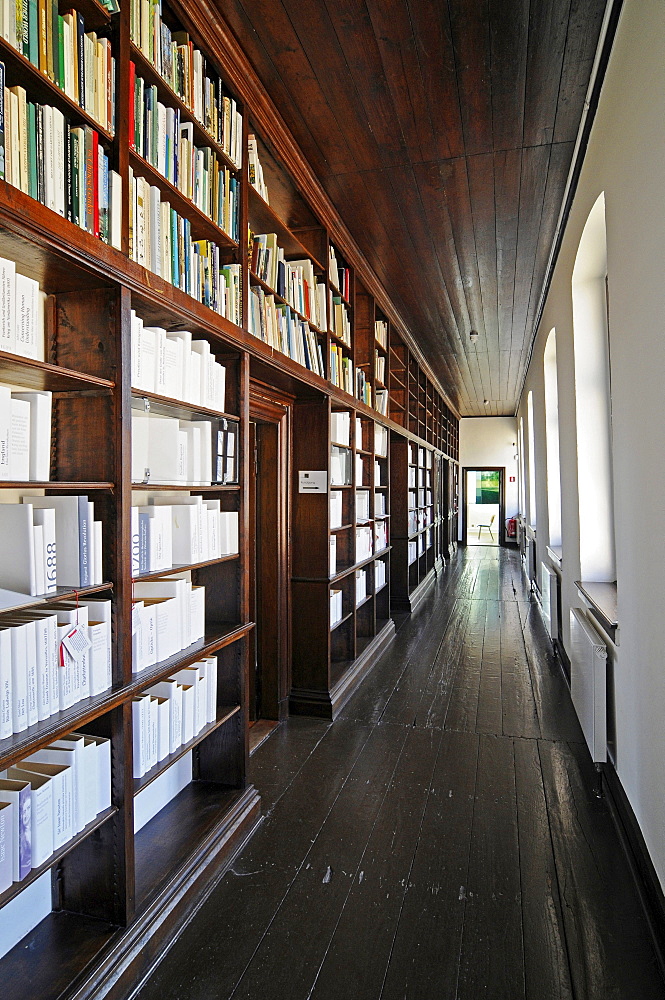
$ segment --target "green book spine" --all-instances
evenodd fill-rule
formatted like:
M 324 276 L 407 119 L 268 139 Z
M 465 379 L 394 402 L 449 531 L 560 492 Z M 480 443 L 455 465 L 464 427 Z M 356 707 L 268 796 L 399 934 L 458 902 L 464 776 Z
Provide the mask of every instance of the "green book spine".
M 28 0 L 28 57 L 31 63 L 39 68 L 39 38 L 38 7 L 37 0 Z
M 20 49 L 25 57 L 29 58 L 30 51 L 29 40 L 29 7 L 28 0 L 17 0 L 17 17 L 20 9 L 20 24 L 17 20 L 17 38 L 20 39 Z
M 65 63 L 64 40 L 64 19 L 57 14 L 57 31 L 58 35 L 57 46 L 57 71 L 56 82 L 63 91 L 65 90 Z
M 27 133 L 28 143 L 28 192 L 30 196 L 36 199 L 38 198 L 38 171 L 37 148 L 37 130 L 36 109 L 35 104 L 28 102 L 27 107 L 28 129 Z

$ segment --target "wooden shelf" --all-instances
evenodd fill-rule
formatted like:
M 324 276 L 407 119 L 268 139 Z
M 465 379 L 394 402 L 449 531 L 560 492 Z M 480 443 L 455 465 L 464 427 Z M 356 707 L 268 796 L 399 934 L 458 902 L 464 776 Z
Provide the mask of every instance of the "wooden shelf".
M 220 707 L 215 722 L 206 724 L 203 728 L 193 739 L 182 745 L 139 778 L 135 778 L 133 783 L 134 795 L 136 795 L 155 780 L 171 766 L 204 740 L 208 736 L 240 711 L 240 705 L 233 705 Z
M 252 286 L 260 287 L 267 294 L 272 296 L 281 304 L 288 306 L 295 316 L 304 322 L 308 324 L 312 331 L 321 337 L 325 337 L 325 332 L 319 328 L 285 298 L 281 296 L 269 285 L 254 272 L 250 270 L 250 282 Z
M 351 611 L 346 614 L 342 616 L 340 620 L 330 626 L 330 632 L 332 633 L 342 625 L 348 621 L 353 618 L 353 611 Z
M 2 959 L 3 984 L 8 996 L 33 997 L 39 1000 L 58 1000 L 66 994 L 71 983 L 114 945 L 119 937 L 118 927 L 111 922 L 66 911 L 54 911 L 43 920 L 6 955 Z
M 164 200 L 169 202 L 171 206 L 177 213 L 191 221 L 192 239 L 206 239 L 218 245 L 220 249 L 229 248 L 238 251 L 238 243 L 187 197 L 134 149 L 129 149 L 129 161 L 136 174 L 141 175 L 152 184 L 159 188 Z
M 212 485 L 178 484 L 172 485 L 160 483 L 131 483 L 131 489 L 135 491 L 145 491 L 152 492 L 165 491 L 169 492 L 174 491 L 192 491 L 196 493 L 212 493 L 238 491 L 240 488 L 239 484 L 220 484 Z
M 352 352 L 352 346 L 344 340 L 338 335 L 333 331 L 330 328 L 328 332 L 330 337 L 337 345 L 341 347 L 346 351 L 350 353 Z
M 79 844 L 103 825 L 112 816 L 117 812 L 116 808 L 112 807 L 99 814 L 75 836 L 65 844 L 59 848 L 40 866 L 32 869 L 30 873 L 21 881 L 13 883 L 0 897 L 0 908 L 21 892 L 29 885 L 55 866 L 59 861 L 76 848 Z
M 238 624 L 228 623 L 221 623 L 216 627 L 211 627 L 204 637 L 170 657 L 157 663 L 142 671 L 133 673 L 133 682 L 125 691 L 133 694 L 176 671 L 200 659 L 211 656 L 225 646 L 246 636 L 254 627 L 253 623 Z
M 274 232 L 277 236 L 278 245 L 283 249 L 287 258 L 296 259 L 311 259 L 315 272 L 321 275 L 325 274 L 325 268 L 309 251 L 279 217 L 271 206 L 265 201 L 254 187 L 248 184 L 248 212 L 250 228 L 253 234 L 260 235 Z
M 172 415 L 182 419 L 201 418 L 226 419 L 238 422 L 239 418 L 237 415 L 211 409 L 184 401 L 139 389 L 132 388 L 132 398 L 136 401 L 144 399 L 150 401 L 150 410 L 167 415 Z
M 89 125 L 97 132 L 105 145 L 109 146 L 113 143 L 114 135 L 100 124 L 75 101 L 68 96 L 48 78 L 46 74 L 32 64 L 29 60 L 10 45 L 4 38 L 0 37 L 0 59 L 5 65 L 5 86 L 9 87 L 16 84 L 24 87 L 30 94 L 31 99 L 37 98 L 41 103 L 57 107 L 67 119 L 77 124 Z
M 136 897 L 139 906 L 143 907 L 160 892 L 166 883 L 174 878 L 176 872 L 185 867 L 192 856 L 197 854 L 200 848 L 219 826 L 221 818 L 232 812 L 234 806 L 243 797 L 244 793 L 213 782 L 192 781 L 137 833 L 135 840 L 136 880 Z
M 99 491 L 112 492 L 114 489 L 114 484 L 109 482 L 86 482 L 40 481 L 8 481 L 0 480 L 0 488 L 17 490 L 32 489 L 43 489 L 53 491 L 62 491 L 86 493 L 87 492 Z
M 214 566 L 226 562 L 234 561 L 239 559 L 239 553 L 233 553 L 224 555 L 215 559 L 202 561 L 197 563 L 177 565 L 172 566 L 168 569 L 164 569 L 141 574 L 133 577 L 133 582 L 139 582 L 152 579 L 159 578 L 186 571 L 191 571 L 209 566 Z
M 238 174 L 241 169 L 233 163 L 222 147 L 197 118 L 194 113 L 157 71 L 153 64 L 149 61 L 135 44 L 130 42 L 130 58 L 136 64 L 136 77 L 142 77 L 150 86 L 156 86 L 160 101 L 172 107 L 180 112 L 181 120 L 194 125 L 194 144 L 199 147 L 208 146 L 213 150 L 223 165 L 229 169 L 233 174 Z
M 50 391 L 57 393 L 74 392 L 88 395 L 97 394 L 110 394 L 114 388 L 114 382 L 39 361 L 0 351 L 0 378 L 5 382 L 22 386 L 28 389 Z

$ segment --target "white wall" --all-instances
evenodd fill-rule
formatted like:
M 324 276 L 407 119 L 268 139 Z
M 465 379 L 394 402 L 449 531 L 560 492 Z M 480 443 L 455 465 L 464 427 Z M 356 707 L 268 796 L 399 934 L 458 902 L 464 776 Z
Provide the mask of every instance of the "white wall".
M 517 451 L 517 423 L 514 417 L 469 417 L 460 420 L 460 468 L 486 468 L 505 467 L 504 492 L 506 518 L 514 516 L 518 510 L 518 464 L 515 458 Z M 462 539 L 462 516 L 459 520 L 459 538 Z M 514 482 L 510 482 L 510 477 L 514 477 Z
M 544 538 L 547 530 L 546 457 L 544 409 L 543 356 L 547 333 L 556 326 L 561 461 L 564 641 L 568 636 L 569 608 L 580 604 L 574 584 L 580 573 L 573 343 L 572 278 L 575 255 L 586 220 L 600 193 L 605 193 L 607 233 L 615 531 L 619 629 L 619 644 L 613 653 L 615 743 L 612 748 L 617 771 L 640 826 L 661 882 L 665 886 L 665 673 L 662 660 L 665 593 L 665 463 L 663 459 L 665 432 L 665 159 L 662 136 L 665 117 L 665 18 L 662 0 L 625 0 L 618 30 L 584 164 L 543 315 L 519 411 L 525 414 L 527 391 L 533 390 L 536 431 L 538 535 Z

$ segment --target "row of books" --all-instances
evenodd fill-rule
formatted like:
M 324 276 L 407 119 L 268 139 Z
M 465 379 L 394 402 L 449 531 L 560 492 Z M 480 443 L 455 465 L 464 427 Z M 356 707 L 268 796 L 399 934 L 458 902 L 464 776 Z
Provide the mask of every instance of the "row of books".
M 354 575 L 354 595 L 356 608 L 368 597 L 368 581 L 371 567 L 357 570 Z M 343 591 L 337 587 L 330 590 L 330 625 L 333 629 L 343 618 Z M 376 593 L 386 585 L 386 563 L 382 560 L 377 560 L 374 564 L 374 592 Z
M 410 535 L 415 534 L 432 523 L 432 514 L 431 509 L 426 508 L 415 510 L 409 510 L 408 515 L 408 531 Z
M 24 496 L 21 503 L 0 503 L 0 586 L 23 595 L 37 596 L 51 592 L 58 586 L 77 588 L 99 585 L 103 582 L 102 573 L 102 522 L 95 520 L 94 503 L 84 495 L 68 496 Z
M 131 515 L 132 547 L 132 576 L 172 569 L 174 565 L 181 566 L 220 558 L 226 555 L 237 554 L 239 550 L 238 512 L 220 510 L 220 500 L 186 496 L 165 496 L 161 494 L 148 499 L 148 503 L 132 506 Z
M 347 347 L 351 348 L 351 325 L 348 307 L 342 300 L 340 296 L 333 293 L 332 288 L 329 291 L 329 307 L 330 329 Z
M 20 882 L 95 820 L 98 815 L 111 808 L 111 743 L 107 738 L 74 732 L 21 759 L 16 765 L 5 770 L 0 778 L 0 892 L 4 892 L 14 882 Z
M 13 392 L 8 386 L 0 385 L 0 480 L 19 482 L 45 482 L 49 480 L 50 470 L 52 394 L 47 391 Z
M 130 63 L 130 92 L 131 96 L 129 130 L 130 144 L 137 152 L 217 225 L 235 241 L 239 239 L 239 181 L 228 167 L 221 164 L 210 146 L 197 147 L 194 142 L 194 125 L 190 122 L 182 122 L 180 112 L 159 102 L 157 87 L 147 85 L 141 76 L 136 76 L 134 63 Z
M 358 367 L 356 370 L 356 397 L 370 407 L 372 404 L 372 391 L 371 384 L 364 369 Z
M 276 300 L 275 296 L 265 292 L 261 287 L 251 286 L 250 293 L 248 327 L 251 334 L 320 376 L 325 378 L 325 370 L 321 345 L 313 329 L 287 305 Z
M 374 361 L 375 377 L 378 382 L 385 384 L 386 362 L 386 357 L 376 350 L 374 351 Z
M 329 247 L 329 260 L 328 264 L 329 276 L 329 280 L 333 288 L 345 299 L 349 302 L 351 290 L 350 287 L 351 277 L 351 273 L 349 268 L 338 264 L 335 247 L 331 244 Z
M 133 700 L 132 707 L 133 737 L 133 776 L 139 778 L 171 754 L 176 752 L 180 746 L 189 742 L 207 725 L 215 721 L 217 712 L 217 659 L 209 656 L 175 672 L 171 677 L 154 685 Z
M 118 173 L 109 169 L 109 160 L 97 132 L 88 125 L 74 126 L 57 107 L 28 102 L 25 88 L 18 86 L 7 89 L 4 85 L 4 64 L 0 62 L 0 177 L 50 209 L 120 250 L 121 243 L 122 180 Z
M 37 609 L 22 609 L 3 615 L 0 624 L 0 740 L 19 733 L 88 697 L 102 693 L 111 687 L 112 679 L 111 657 L 111 601 L 62 601 L 42 605 Z
M 235 100 L 225 93 L 221 79 L 217 73 L 209 74 L 209 68 L 203 53 L 196 48 L 185 31 L 172 32 L 162 19 L 161 0 L 130 0 L 130 39 L 155 67 L 159 74 L 189 109 L 238 169 L 242 164 L 242 143 L 243 119 Z
M 432 468 L 432 451 L 409 442 L 409 464 L 414 465 L 418 464 L 420 466 L 428 469 Z
M 9 353 L 41 361 L 45 361 L 45 311 L 46 295 L 40 288 L 38 281 L 16 272 L 15 261 L 0 257 L 0 350 Z
M 419 535 L 418 538 L 408 542 L 408 559 L 409 565 L 413 564 L 417 558 L 425 553 L 426 549 L 430 549 L 433 543 L 432 530 L 431 528 Z
M 351 413 L 345 409 L 331 412 L 330 423 L 331 442 L 346 448 L 350 448 L 351 432 Z M 388 449 L 388 429 L 382 425 L 374 423 L 374 438 L 373 445 L 375 456 L 383 458 L 387 457 Z M 357 450 L 370 451 L 372 446 L 370 441 L 363 441 L 363 422 L 360 417 L 356 417 L 355 432 L 355 445 Z M 370 422 L 369 427 L 373 426 Z
M 356 527 L 355 552 L 356 558 L 356 562 L 360 562 L 370 558 L 373 553 L 373 530 L 371 525 L 361 526 Z
M 150 411 L 132 410 L 132 456 L 131 469 L 132 481 L 136 483 L 156 483 L 164 485 L 180 485 L 205 486 L 218 481 L 218 472 L 223 473 L 220 481 L 224 481 L 224 459 L 236 457 L 225 453 L 227 444 L 235 450 L 235 437 L 231 435 L 228 443 L 224 431 L 217 431 L 217 424 L 209 420 L 193 421 L 164 416 Z
M 269 194 L 267 185 L 264 178 L 263 169 L 259 157 L 257 140 L 255 135 L 250 133 L 248 137 L 248 168 L 249 182 L 255 189 L 266 203 L 269 204 Z
M 73 9 L 60 16 L 57 3 L 52 0 L 19 0 L 15 3 L 6 0 L 0 6 L 0 35 L 45 74 L 60 89 L 100 124 L 106 131 L 113 132 L 115 127 L 116 85 L 115 59 L 112 55 L 110 39 L 85 30 L 84 15 Z
M 352 396 L 354 391 L 353 362 L 351 358 L 344 355 L 342 348 L 336 344 L 330 343 L 330 364 L 329 379 L 331 383 L 342 389 Z
M 387 350 L 388 326 L 387 320 L 376 319 L 374 325 L 375 341 L 385 350 Z
M 133 585 L 132 641 L 133 645 L 132 655 L 133 669 L 137 673 L 180 652 L 203 638 L 205 631 L 205 588 L 192 585 L 188 572 L 144 581 L 136 581 Z
M 168 331 L 160 327 L 146 326 L 133 309 L 131 315 L 131 384 L 133 389 L 154 393 L 202 407 L 224 412 L 225 406 L 226 368 L 217 362 L 207 340 L 194 340 L 190 331 Z
M 241 310 L 240 264 L 223 265 L 218 245 L 208 240 L 192 240 L 190 220 L 180 216 L 168 201 L 163 201 L 160 190 L 142 177 L 136 176 L 130 167 L 130 257 L 235 324 L 240 326 Z
M 249 247 L 250 270 L 272 289 L 294 309 L 321 331 L 326 330 L 326 293 L 325 282 L 317 280 L 312 261 L 308 258 L 286 261 L 285 252 L 277 243 L 277 236 L 273 233 L 256 235 L 250 232 Z

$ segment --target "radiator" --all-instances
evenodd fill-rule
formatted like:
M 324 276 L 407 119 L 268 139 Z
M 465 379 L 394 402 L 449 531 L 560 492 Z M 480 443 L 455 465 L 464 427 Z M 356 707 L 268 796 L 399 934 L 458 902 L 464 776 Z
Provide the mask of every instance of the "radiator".
M 570 610 L 571 652 L 571 689 L 573 704 L 577 713 L 593 762 L 605 762 L 607 757 L 606 744 L 606 668 L 607 651 L 605 643 L 592 626 L 582 611 L 574 608 Z
M 558 577 L 555 571 L 547 564 L 541 562 L 541 605 L 548 633 L 553 641 L 558 639 Z

